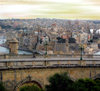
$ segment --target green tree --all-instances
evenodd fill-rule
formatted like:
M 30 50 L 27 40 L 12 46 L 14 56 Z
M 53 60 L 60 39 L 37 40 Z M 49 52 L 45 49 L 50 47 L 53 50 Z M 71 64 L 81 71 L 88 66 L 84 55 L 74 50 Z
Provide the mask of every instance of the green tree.
M 68 73 L 65 73 L 61 74 L 56 74 L 49 78 L 49 85 L 46 85 L 46 91 L 100 91 L 100 79 L 95 80 L 91 79 L 87 78 L 89 79 L 79 79 L 75 81 L 72 81 L 68 75 L 66 74 Z
M 75 87 L 74 91 L 100 91 L 100 81 L 96 81 L 92 79 L 80 79 L 76 81 L 75 80 L 74 87 Z
M 68 73 L 64 73 L 60 74 L 56 73 L 56 74 L 49 78 L 49 83 L 51 84 L 47 85 L 46 86 L 46 91 L 74 91 L 73 88 L 73 83 L 74 83 L 67 74 Z
M 2 82 L 0 82 L 0 91 L 7 91 Z
M 44 91 L 36 85 L 27 86 L 29 85 L 25 86 L 24 86 L 20 88 L 20 91 Z
M 97 83 L 96 84 L 94 87 L 95 91 L 100 91 L 100 79 L 93 80 Z
M 90 86 L 92 85 L 89 85 L 93 83 L 89 82 L 89 80 L 87 81 L 83 79 L 78 79 L 80 80 L 75 81 L 74 85 L 75 89 L 75 91 L 88 91 L 88 87 Z

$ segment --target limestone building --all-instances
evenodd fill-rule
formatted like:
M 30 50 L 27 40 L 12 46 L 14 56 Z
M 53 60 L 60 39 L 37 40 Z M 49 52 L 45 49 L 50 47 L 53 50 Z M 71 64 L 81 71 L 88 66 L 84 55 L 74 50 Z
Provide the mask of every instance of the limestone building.
M 13 40 L 12 38 L 9 42 L 9 53 L 12 54 L 18 54 L 18 41 L 15 37 Z

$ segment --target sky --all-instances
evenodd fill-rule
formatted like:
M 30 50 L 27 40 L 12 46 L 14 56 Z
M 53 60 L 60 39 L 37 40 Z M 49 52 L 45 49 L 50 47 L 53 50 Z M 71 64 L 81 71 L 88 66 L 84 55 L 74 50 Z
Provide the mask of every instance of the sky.
M 66 19 L 86 19 L 90 20 L 88 19 L 95 20 L 100 20 L 100 0 L 0 0 L 0 19 L 10 19 L 14 18 L 21 19 L 26 19 L 43 18 L 49 18 Z

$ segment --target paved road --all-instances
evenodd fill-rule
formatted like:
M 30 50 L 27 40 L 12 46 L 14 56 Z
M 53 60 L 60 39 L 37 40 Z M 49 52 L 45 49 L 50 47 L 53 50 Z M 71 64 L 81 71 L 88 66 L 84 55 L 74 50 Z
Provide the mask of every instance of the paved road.
M 98 58 L 83 58 L 83 61 L 81 61 L 79 57 L 75 58 L 34 58 L 20 59 L 0 59 L 0 69 L 4 69 L 5 68 L 6 70 L 7 66 L 9 68 L 30 68 L 34 67 L 32 68 L 37 67 L 37 68 L 40 67 L 77 67 L 82 66 L 91 67 L 89 66 L 93 67 L 91 66 L 96 67 L 100 67 L 100 57 Z
M 14 62 L 12 61 L 19 62 L 25 62 L 23 61 L 27 62 L 31 61 L 29 62 L 34 61 L 80 61 L 80 58 L 78 57 L 74 57 L 76 58 L 33 58 L 19 59 L 0 59 L 0 62 L 8 62 L 6 61 L 10 62 Z M 92 58 L 83 58 L 83 61 L 86 61 L 84 60 L 89 61 L 100 61 L 100 57 L 96 57 Z

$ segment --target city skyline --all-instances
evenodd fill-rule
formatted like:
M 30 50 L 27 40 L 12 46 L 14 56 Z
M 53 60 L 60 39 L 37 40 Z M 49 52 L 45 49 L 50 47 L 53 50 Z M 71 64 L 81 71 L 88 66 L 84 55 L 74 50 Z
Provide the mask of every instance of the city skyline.
M 3 19 L 10 19 L 14 18 L 25 19 L 42 18 L 51 18 L 68 19 L 85 19 L 100 20 L 100 1 L 98 0 L 0 0 L 0 18 Z

